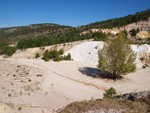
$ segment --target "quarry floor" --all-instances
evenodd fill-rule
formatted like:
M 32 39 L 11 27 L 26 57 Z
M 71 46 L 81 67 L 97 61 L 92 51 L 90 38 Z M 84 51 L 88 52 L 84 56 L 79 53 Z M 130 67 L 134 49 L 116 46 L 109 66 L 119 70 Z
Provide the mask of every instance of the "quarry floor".
M 58 108 L 62 108 L 72 102 L 76 101 L 80 101 L 94 99 L 98 99 L 103 98 L 103 94 L 105 90 L 111 87 L 115 88 L 118 94 L 128 93 L 133 92 L 150 90 L 150 66 L 145 69 L 138 69 L 135 73 L 131 73 L 127 75 L 123 75 L 124 79 L 115 81 L 106 79 L 99 78 L 95 78 L 94 75 L 97 75 L 99 72 L 96 66 L 91 64 L 82 62 L 74 61 L 70 61 L 52 62 L 54 61 L 45 62 L 40 59 L 24 59 L 4 58 L 0 55 L 0 113 L 51 113 L 55 112 Z

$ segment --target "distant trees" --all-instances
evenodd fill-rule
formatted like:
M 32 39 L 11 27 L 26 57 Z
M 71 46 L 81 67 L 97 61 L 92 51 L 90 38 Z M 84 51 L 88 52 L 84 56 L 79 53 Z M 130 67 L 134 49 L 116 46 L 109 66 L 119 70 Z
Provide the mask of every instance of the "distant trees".
M 4 53 L 4 51 L 0 49 L 0 55 L 3 55 Z
M 104 41 L 107 35 L 101 31 L 99 32 L 94 32 L 92 36 L 92 39 L 93 37 L 95 41 Z
M 6 47 L 4 47 L 3 50 L 6 55 L 10 56 L 14 55 L 12 54 L 16 52 L 16 47 L 12 47 L 8 46 Z
M 137 30 L 133 29 L 128 32 L 133 36 L 136 36 L 139 31 L 140 31 L 139 28 Z
M 64 51 L 63 49 L 58 50 L 60 51 L 55 50 L 51 51 L 53 50 L 49 51 L 47 49 L 43 55 L 43 59 L 46 61 L 49 61 L 49 59 L 53 59 L 54 61 L 67 60 L 71 60 L 71 55 L 69 52 L 67 56 L 59 56 L 61 55 L 65 52 Z
M 23 49 L 31 47 L 31 48 L 34 47 L 38 47 L 51 45 L 56 44 L 69 42 L 81 40 L 90 39 L 93 37 L 88 33 L 84 35 L 83 34 L 81 35 L 78 34 L 78 31 L 73 31 L 75 32 L 70 32 L 70 34 L 63 35 L 59 35 L 56 37 L 51 37 L 43 36 L 36 38 L 30 38 L 24 39 L 18 42 L 17 46 L 19 49 Z
M 124 33 L 119 32 L 121 33 L 118 34 L 118 38 L 110 40 L 108 40 L 101 50 L 98 51 L 99 63 L 97 66 L 101 71 L 106 72 L 109 78 L 114 79 L 118 79 L 122 73 L 123 74 L 124 74 L 132 72 L 136 69 L 135 58 L 136 60 L 136 55 L 132 50 L 129 44 L 128 44 L 124 34 Z
M 135 13 L 134 15 L 130 15 L 130 13 L 128 16 L 117 18 L 113 19 L 115 18 L 104 21 L 92 23 L 86 26 L 85 27 L 89 26 L 88 27 L 96 28 L 100 28 L 104 29 L 107 28 L 111 28 L 109 29 L 116 27 L 120 27 L 128 24 L 142 20 L 148 20 L 148 19 L 150 16 L 150 9 L 147 9 L 147 10 Z
M 3 46 L 7 46 L 7 44 L 5 43 L 0 43 L 0 48 L 5 47 Z
M 14 55 L 12 54 L 16 52 L 16 47 L 11 47 L 7 45 L 9 44 L 4 43 L 0 43 L 0 55 L 5 54 L 9 56 L 10 56 Z

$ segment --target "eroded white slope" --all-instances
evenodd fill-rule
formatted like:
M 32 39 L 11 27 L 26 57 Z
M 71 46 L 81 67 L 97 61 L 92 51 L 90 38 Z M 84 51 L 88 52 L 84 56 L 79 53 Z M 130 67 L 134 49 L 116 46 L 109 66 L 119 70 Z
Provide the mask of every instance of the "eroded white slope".
M 73 60 L 78 61 L 85 62 L 96 65 L 97 63 L 98 65 L 98 54 L 97 56 L 98 49 L 94 48 L 97 46 L 99 46 L 99 48 L 100 50 L 103 46 L 104 42 L 90 41 L 92 42 L 85 42 L 79 45 L 77 45 L 65 53 L 64 55 L 67 55 L 69 52 L 71 55 Z
M 85 62 L 96 65 L 98 64 L 98 55 L 97 53 L 100 48 L 101 50 L 104 44 L 104 42 L 100 41 L 92 41 L 90 42 L 85 42 L 79 45 L 77 45 L 65 53 L 64 55 L 68 55 L 66 54 L 70 53 L 73 60 L 78 61 Z M 148 52 L 150 53 L 150 45 L 145 44 L 140 46 L 136 45 L 131 45 L 132 50 L 136 52 L 137 54 L 137 58 L 136 62 L 137 64 L 137 68 L 143 67 L 142 66 L 142 64 L 140 60 L 139 59 L 139 53 Z M 98 46 L 98 50 L 97 48 Z

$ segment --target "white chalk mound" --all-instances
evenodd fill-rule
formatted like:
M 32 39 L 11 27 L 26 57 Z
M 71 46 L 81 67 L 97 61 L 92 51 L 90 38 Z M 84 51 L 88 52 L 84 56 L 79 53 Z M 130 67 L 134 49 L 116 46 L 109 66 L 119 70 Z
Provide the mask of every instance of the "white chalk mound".
M 78 61 L 85 62 L 96 65 L 98 64 L 98 54 L 97 54 L 99 49 L 103 49 L 102 48 L 104 44 L 104 42 L 100 41 L 93 41 L 89 42 L 85 42 L 79 45 L 77 45 L 72 48 L 63 55 L 68 55 L 66 54 L 70 53 L 73 60 Z M 141 68 L 142 66 L 142 64 L 140 60 L 139 59 L 139 53 L 147 52 L 150 53 L 150 45 L 145 44 L 140 46 L 136 45 L 131 45 L 132 50 L 136 52 L 137 53 L 137 57 L 136 61 L 137 65 L 137 68 Z

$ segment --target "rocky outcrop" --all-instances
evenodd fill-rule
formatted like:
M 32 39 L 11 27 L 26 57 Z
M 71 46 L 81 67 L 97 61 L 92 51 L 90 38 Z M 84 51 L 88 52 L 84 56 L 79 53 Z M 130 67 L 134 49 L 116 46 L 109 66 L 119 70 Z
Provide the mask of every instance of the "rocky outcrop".
M 138 92 L 128 93 L 121 95 L 116 96 L 115 98 L 120 98 L 128 100 L 140 102 L 144 102 L 148 104 L 150 104 L 150 91 L 141 91 L 143 92 Z

